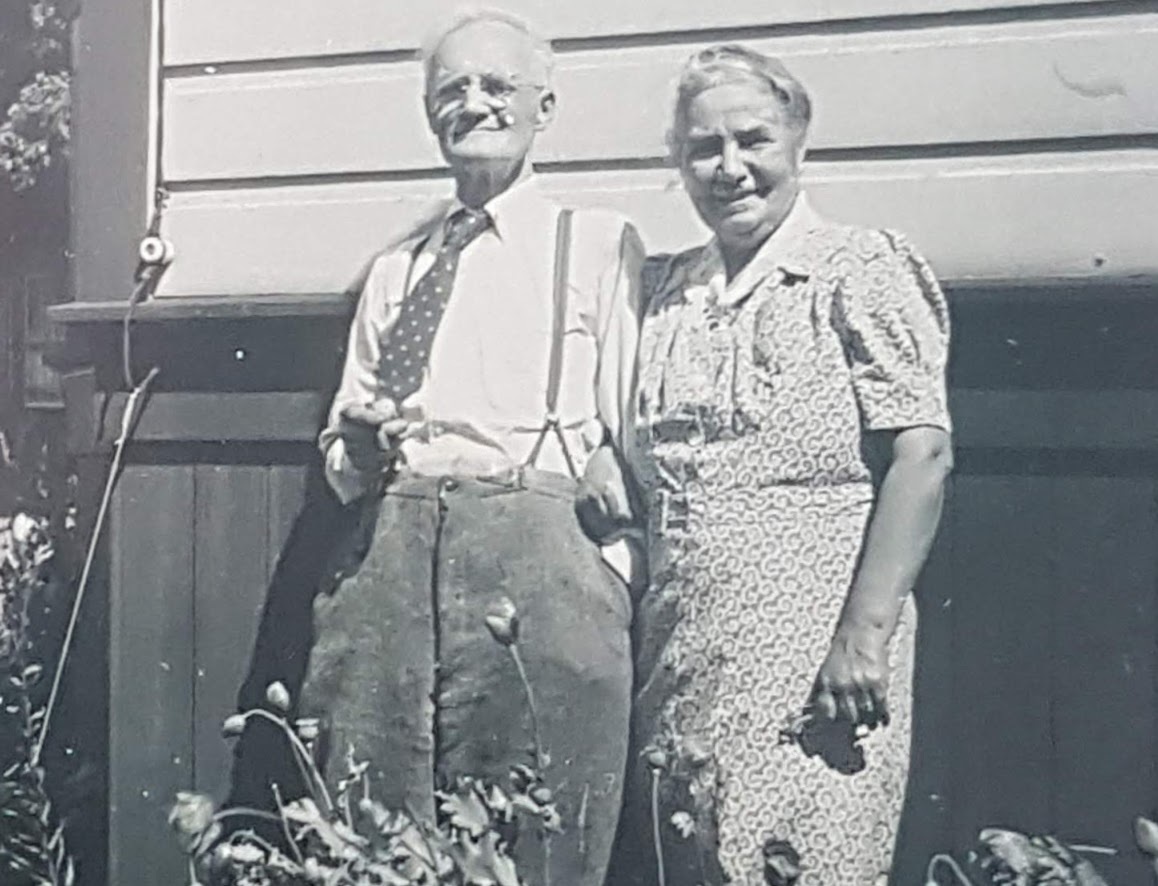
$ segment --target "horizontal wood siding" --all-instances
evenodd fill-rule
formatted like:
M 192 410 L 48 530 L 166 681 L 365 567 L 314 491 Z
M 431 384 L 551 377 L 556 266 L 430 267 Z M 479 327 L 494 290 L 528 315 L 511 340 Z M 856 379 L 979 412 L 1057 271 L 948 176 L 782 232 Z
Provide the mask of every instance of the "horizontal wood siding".
M 610 205 L 633 217 L 654 252 L 684 249 L 707 236 L 663 158 L 673 84 L 683 59 L 698 45 L 738 38 L 785 58 L 812 90 L 816 108 L 807 178 L 821 208 L 839 219 L 905 230 L 947 280 L 1158 275 L 1152 234 L 1158 219 L 1158 4 L 951 2 L 893 0 L 810 2 L 633 3 L 551 4 L 529 1 L 508 6 L 529 15 L 558 43 L 559 118 L 540 140 L 535 157 L 547 190 L 576 205 Z M 416 7 L 366 0 L 282 3 L 169 0 L 166 11 L 162 176 L 172 191 L 164 227 L 178 254 L 161 287 L 161 295 L 198 296 L 342 291 L 381 244 L 450 187 L 441 158 L 425 124 L 420 100 L 421 72 L 412 52 L 424 32 L 457 4 L 434 2 Z
M 1158 151 L 1136 150 L 812 163 L 806 177 L 817 206 L 841 220 L 898 228 L 910 235 L 946 280 L 1129 276 L 1158 273 L 1153 231 L 1158 230 Z M 342 291 L 357 279 L 369 257 L 449 185 L 440 179 L 289 185 L 174 193 L 166 217 L 167 232 L 177 245 L 179 257 L 165 276 L 163 293 L 174 295 Z M 571 204 L 608 206 L 626 211 L 641 227 L 651 251 L 684 249 L 708 236 L 689 206 L 676 173 L 666 169 L 544 173 L 544 189 Z
M 754 40 L 749 45 L 781 57 L 810 88 L 816 108 L 809 146 L 815 151 L 1128 135 L 1158 132 L 1158 101 L 1149 93 L 1158 76 L 1158 15 L 1075 20 L 1062 27 L 1053 21 Z M 417 61 L 180 77 L 170 82 L 166 102 L 166 175 L 173 181 L 427 169 L 443 165 L 421 109 L 422 72 Z M 549 163 L 599 163 L 664 157 L 673 81 L 690 48 L 682 44 L 567 52 L 559 57 L 555 80 L 560 99 L 558 117 L 539 141 L 536 160 Z
M 177 65 L 213 62 L 407 50 L 417 47 L 435 23 L 445 20 L 463 6 L 460 0 L 431 0 L 418 4 L 379 0 L 165 0 L 165 14 L 167 25 L 166 62 Z M 782 0 L 726 0 L 710 4 L 691 0 L 666 0 L 662 2 L 624 2 L 620 0 L 589 0 L 579 3 L 562 3 L 557 0 L 505 0 L 501 7 L 541 22 L 554 38 L 577 39 L 729 28 L 745 29 L 852 21 L 873 18 L 950 12 L 1005 11 L 1050 6 L 1079 8 L 1092 0 Z

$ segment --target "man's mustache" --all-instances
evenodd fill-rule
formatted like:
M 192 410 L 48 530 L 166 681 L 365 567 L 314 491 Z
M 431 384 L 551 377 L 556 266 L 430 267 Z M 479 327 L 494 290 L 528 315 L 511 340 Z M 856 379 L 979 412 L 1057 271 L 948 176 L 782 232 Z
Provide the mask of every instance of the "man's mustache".
M 515 121 L 513 116 L 506 108 L 492 110 L 485 113 L 480 113 L 463 109 L 450 109 L 440 115 L 436 120 L 439 130 L 452 140 L 457 139 L 472 131 L 486 121 L 493 118 L 501 128 L 507 128 L 513 125 Z

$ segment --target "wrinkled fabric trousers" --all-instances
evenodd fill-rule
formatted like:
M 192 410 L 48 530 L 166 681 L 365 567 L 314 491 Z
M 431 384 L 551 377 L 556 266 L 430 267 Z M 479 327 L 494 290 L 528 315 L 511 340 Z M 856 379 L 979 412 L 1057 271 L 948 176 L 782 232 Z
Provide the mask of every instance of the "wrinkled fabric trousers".
M 562 476 L 528 469 L 508 482 L 450 477 L 398 476 L 380 499 L 367 501 L 360 528 L 338 555 L 334 586 L 319 593 L 313 604 L 314 637 L 299 707 L 301 714 L 322 719 L 321 768 L 330 783 L 344 775 L 346 750 L 369 764 L 374 796 L 387 805 L 434 818 L 434 788 L 463 774 L 505 785 L 512 764 L 533 762 L 533 739 L 529 706 L 510 651 L 493 638 L 484 620 L 504 596 L 514 602 L 521 623 L 518 644 L 536 700 L 543 742 L 551 760 L 543 775 L 555 795 L 563 826 L 545 854 L 540 840 L 527 833 L 514 848 L 520 874 L 526 883 L 559 886 L 600 886 L 604 879 L 621 803 L 631 693 L 630 598 L 626 588 L 579 526 L 574 509 L 575 482 Z

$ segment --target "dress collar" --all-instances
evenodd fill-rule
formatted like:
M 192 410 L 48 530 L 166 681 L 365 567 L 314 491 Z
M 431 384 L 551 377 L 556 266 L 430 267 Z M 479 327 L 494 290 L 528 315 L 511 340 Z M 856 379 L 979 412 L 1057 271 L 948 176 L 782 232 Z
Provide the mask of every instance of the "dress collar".
M 706 245 L 690 275 L 692 282 L 710 285 L 717 303 L 723 306 L 735 305 L 753 291 L 759 284 L 778 271 L 793 276 L 807 278 L 811 275 L 812 263 L 806 247 L 809 234 L 820 226 L 822 219 L 811 206 L 805 193 L 801 190 L 784 220 L 762 245 L 750 261 L 730 282 L 726 282 L 726 273 L 719 241 L 715 237 Z

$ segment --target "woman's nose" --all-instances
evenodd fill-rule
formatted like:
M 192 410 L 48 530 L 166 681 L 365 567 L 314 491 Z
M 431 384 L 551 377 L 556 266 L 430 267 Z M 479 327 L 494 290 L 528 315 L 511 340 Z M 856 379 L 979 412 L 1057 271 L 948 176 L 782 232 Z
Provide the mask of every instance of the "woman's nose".
M 718 174 L 729 181 L 739 181 L 744 177 L 746 168 L 738 146 L 733 142 L 725 142 L 721 151 Z

